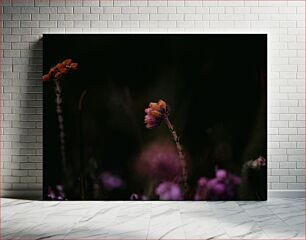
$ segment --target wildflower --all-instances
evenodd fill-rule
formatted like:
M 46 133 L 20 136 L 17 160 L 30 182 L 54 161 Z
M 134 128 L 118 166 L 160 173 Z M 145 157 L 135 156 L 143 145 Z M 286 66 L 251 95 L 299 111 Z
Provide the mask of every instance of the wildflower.
M 64 187 L 61 185 L 56 185 L 56 189 L 54 191 L 51 186 L 48 186 L 48 195 L 47 195 L 49 199 L 54 200 L 67 200 L 66 197 L 66 195 L 64 191 Z
M 110 172 L 106 171 L 101 174 L 100 179 L 104 188 L 109 191 L 120 188 L 124 186 L 124 183 L 122 179 L 118 176 Z
M 224 181 L 225 180 L 227 176 L 227 172 L 225 170 L 221 169 L 220 169 L 216 171 L 216 178 L 221 181 Z
M 198 184 L 196 192 L 194 199 L 195 200 L 205 200 L 206 198 L 207 182 L 208 182 L 206 178 L 205 177 L 201 177 L 200 179 L 199 177 Z
M 160 125 L 163 120 L 167 117 L 169 113 L 167 105 L 164 100 L 159 100 L 158 103 L 151 102 L 149 105 L 149 107 L 145 109 L 145 111 L 146 115 L 144 121 L 146 125 L 147 128 L 150 129 L 154 128 Z
M 225 170 L 221 169 L 220 169 L 216 171 L 215 178 L 207 180 L 205 177 L 201 177 L 198 181 L 198 184 L 196 192 L 194 199 L 197 200 L 230 200 L 235 198 L 237 191 L 238 186 L 240 183 L 240 177 L 231 174 Z
M 184 186 L 184 196 L 188 190 L 187 179 L 188 179 L 187 166 L 187 162 L 184 156 L 182 147 L 177 133 L 173 125 L 169 119 L 169 107 L 165 101 L 159 99 L 158 103 L 151 102 L 148 109 L 147 107 L 145 110 L 146 116 L 145 114 L 144 124 L 145 122 L 147 128 L 150 129 L 154 128 L 158 126 L 164 121 L 164 122 L 170 131 L 172 135 L 176 145 L 178 153 L 179 153 L 179 160 L 182 167 L 182 182 Z
M 41 78 L 43 78 L 43 81 L 48 81 L 52 78 L 55 80 L 59 80 L 59 79 L 67 74 L 68 74 L 69 71 L 72 70 L 74 71 L 78 69 L 78 65 L 77 63 L 73 63 L 71 59 L 67 59 L 62 62 L 63 63 L 58 63 L 55 67 L 51 68 L 49 72 Z
M 166 200 L 164 201 L 171 200 L 182 200 L 182 195 L 181 190 L 178 184 L 171 182 L 162 182 L 155 190 L 155 194 L 158 195 L 160 200 Z

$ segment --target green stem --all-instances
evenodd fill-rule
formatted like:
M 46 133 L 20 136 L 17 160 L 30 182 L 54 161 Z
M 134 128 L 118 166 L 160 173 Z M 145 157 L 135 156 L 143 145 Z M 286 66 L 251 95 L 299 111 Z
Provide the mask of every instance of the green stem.
M 60 135 L 60 147 L 62 164 L 63 170 L 66 168 L 66 161 L 65 142 L 64 121 L 62 107 L 62 93 L 60 85 L 59 80 L 54 79 L 55 85 L 56 103 L 56 111 L 58 119 L 58 123 Z
M 87 93 L 87 90 L 84 90 L 81 95 L 79 99 L 78 105 L 79 115 L 79 122 L 80 140 L 80 182 L 80 191 L 81 199 L 84 200 L 86 196 L 86 180 L 85 165 L 84 146 L 83 140 L 82 121 L 83 115 L 82 117 L 83 109 L 83 102 L 85 97 Z
M 184 190 L 184 194 L 185 196 L 188 191 L 188 186 L 187 181 L 188 177 L 187 172 L 187 163 L 184 156 L 182 147 L 180 143 L 179 138 L 173 126 L 168 117 L 167 116 L 164 120 L 172 135 L 176 144 L 177 149 L 179 154 L 179 157 L 182 168 L 183 184 Z

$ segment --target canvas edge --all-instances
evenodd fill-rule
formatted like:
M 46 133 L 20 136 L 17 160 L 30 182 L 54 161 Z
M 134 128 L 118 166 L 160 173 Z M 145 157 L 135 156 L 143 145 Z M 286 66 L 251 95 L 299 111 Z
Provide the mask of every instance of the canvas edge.
M 27 199 L 28 200 L 42 200 L 43 198 L 41 190 L 2 190 L 1 197 L 4 198 Z M 305 196 L 305 190 L 268 190 L 268 201 L 272 199 L 273 198 L 304 198 Z

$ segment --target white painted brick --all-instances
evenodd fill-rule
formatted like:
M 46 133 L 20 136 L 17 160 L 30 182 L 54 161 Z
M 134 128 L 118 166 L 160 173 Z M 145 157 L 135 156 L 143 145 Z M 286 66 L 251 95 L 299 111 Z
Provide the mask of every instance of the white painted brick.
M 12 175 L 10 176 L 19 177 L 24 176 L 28 176 L 28 170 L 17 170 L 13 169 L 11 172 Z
M 289 175 L 294 176 L 301 176 L 305 175 L 305 169 L 289 169 Z
M 305 183 L 305 176 L 297 176 L 297 183 Z M 305 175 L 305 172 L 304 173 Z
M 12 176 L 3 176 L 3 181 L 6 183 L 13 183 L 20 182 L 20 177 Z
M 138 13 L 138 8 L 136 7 L 122 7 L 121 9 L 121 13 L 126 14 L 131 14 Z
M 100 18 L 99 14 L 83 14 L 83 18 L 85 21 L 88 20 L 99 20 Z
M 294 162 L 280 162 L 279 165 L 280 163 L 279 167 L 282 168 L 288 169 L 289 168 L 294 168 L 292 169 L 296 168 L 296 163 Z M 289 172 L 290 174 L 290 169 Z M 291 173 L 290 175 L 292 175 Z
M 57 13 L 62 14 L 70 14 L 74 13 L 73 8 L 74 7 L 58 7 L 57 12 Z
M 91 10 L 89 11 L 92 13 L 101 13 L 101 15 L 104 11 L 105 10 L 101 7 L 90 7 Z
M 169 14 L 174 13 L 175 15 L 176 11 L 176 7 L 158 7 L 157 10 L 157 12 L 163 14 L 167 13 Z
M 90 21 L 74 21 L 74 27 L 81 28 L 89 28 L 90 26 Z
M 3 9 L 3 13 L 21 13 L 21 7 L 12 7 L 8 6 L 10 7 L 4 6 Z
M 21 7 L 21 13 L 39 13 L 39 8 L 37 7 Z
M 40 13 L 51 14 L 57 13 L 57 7 L 39 7 L 40 11 Z
M 286 183 L 272 183 L 272 185 L 271 183 L 272 189 L 276 190 L 281 189 L 279 190 L 283 189 L 287 189 L 288 188 L 288 184 Z
M 177 13 L 194 14 L 196 12 L 195 7 L 177 7 Z
M 229 20 L 227 21 L 236 20 L 242 20 L 244 19 L 243 15 L 235 14 L 219 14 L 219 20 Z
M 305 156 L 303 155 L 294 155 L 292 154 L 288 156 L 288 161 L 292 161 L 296 162 L 299 161 L 303 161 L 304 163 L 305 160 Z
M 289 141 L 293 141 L 297 142 L 298 143 L 296 144 L 301 143 L 303 144 L 305 140 L 305 135 L 299 134 L 301 135 L 293 135 L 289 136 Z M 297 147 L 298 149 L 298 144 Z
M 293 134 L 297 134 L 297 129 L 295 128 L 279 128 L 279 134 L 289 134 L 287 135 Z M 290 140 L 291 135 L 290 137 L 289 135 L 289 141 L 293 140 L 292 139 Z
M 121 13 L 121 8 L 119 7 L 104 7 L 103 13 L 111 13 L 109 14 L 117 13 Z
M 100 28 L 107 27 L 107 21 L 91 21 L 91 27 L 96 28 Z
M 35 4 L 33 5 L 38 6 L 49 6 L 50 2 L 49 4 L 49 0 L 35 0 Z
M 139 13 L 157 13 L 157 7 L 139 7 L 139 9 L 138 7 Z
M 124 21 L 121 23 L 123 28 L 135 28 L 139 27 L 139 21 Z
M 105 20 L 113 20 L 113 18 L 114 14 L 99 14 L 99 20 L 102 20 L 100 21 Z M 129 18 L 129 15 L 128 16 Z
M 140 27 L 143 28 L 158 28 L 158 21 L 154 21 L 150 20 L 151 21 L 140 21 Z
M 167 1 L 159 0 L 148 0 L 148 6 L 167 6 Z
M 82 1 L 76 0 L 66 0 L 65 5 L 66 6 L 72 6 L 73 7 L 82 6 Z
M 65 14 L 50 14 L 50 17 L 49 17 L 51 21 L 56 20 L 57 21 L 61 20 L 65 20 Z
M 87 0 L 83 1 L 82 0 L 83 6 L 100 6 L 100 2 L 104 1 L 102 0 L 103 1 L 95 0 L 85 1 Z
M 130 20 L 149 20 L 149 14 L 133 14 L 131 15 L 130 16 Z
M 168 17 L 170 21 L 175 21 L 173 20 L 177 21 L 181 21 L 184 20 L 184 14 L 169 14 Z
M 233 28 L 234 26 L 234 22 L 232 21 L 211 21 L 210 23 L 210 27 L 213 28 L 219 28 L 224 30 L 228 28 Z
M 168 14 L 150 14 L 150 20 L 154 20 L 153 21 L 157 20 L 158 21 L 159 20 L 160 21 L 164 20 L 168 20 Z
M 288 189 L 300 189 L 305 190 L 305 183 L 288 183 Z
M 296 166 L 298 169 L 302 169 L 303 168 L 304 170 L 305 166 L 305 162 L 298 162 L 297 161 Z
M 185 14 L 185 20 L 188 21 L 192 21 L 190 20 L 197 21 L 201 21 L 202 19 L 202 14 Z
M 296 114 L 280 114 L 280 120 L 296 120 Z M 288 121 L 287 124 L 285 125 L 288 125 Z
M 290 183 L 295 183 L 296 181 L 296 176 L 280 176 L 280 182 L 283 183 L 281 182 Z
M 137 6 L 138 7 L 143 6 L 147 6 L 148 4 L 146 0 L 131 0 L 130 5 L 133 6 Z
M 74 7 L 73 9 L 73 13 L 78 13 L 89 14 L 91 12 L 91 8 L 89 7 Z
M 82 20 L 83 16 L 82 14 L 65 14 L 65 20 Z
M 296 147 L 296 143 L 294 142 L 280 142 L 280 148 L 295 149 Z
M 60 0 L 50 0 L 50 6 L 65 6 L 66 4 L 65 5 L 66 1 Z
M 34 22 L 35 24 L 35 20 L 49 20 L 49 14 L 32 14 L 32 21 L 27 21 L 30 23 Z M 22 21 L 21 24 L 22 27 L 24 25 L 22 24 L 26 21 Z M 33 27 L 38 27 L 38 23 L 37 26 L 35 26 Z

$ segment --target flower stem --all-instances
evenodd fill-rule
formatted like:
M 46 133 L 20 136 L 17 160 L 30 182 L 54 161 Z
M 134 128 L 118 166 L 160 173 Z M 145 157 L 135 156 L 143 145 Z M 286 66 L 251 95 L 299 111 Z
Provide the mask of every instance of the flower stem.
M 187 182 L 188 177 L 187 172 L 187 165 L 183 152 L 182 147 L 180 143 L 179 138 L 174 128 L 174 127 L 170 121 L 168 117 L 167 116 L 164 120 L 172 135 L 176 144 L 177 149 L 179 154 L 179 158 L 181 163 L 182 168 L 183 184 L 184 190 L 184 194 L 185 196 L 188 191 L 188 187 Z
M 84 200 L 86 196 L 87 189 L 86 188 L 86 183 L 85 164 L 84 148 L 83 135 L 82 127 L 83 113 L 83 102 L 85 97 L 87 93 L 87 90 L 84 90 L 81 95 L 79 99 L 78 105 L 79 115 L 79 121 L 80 147 L 80 191 L 81 199 Z
M 55 85 L 56 103 L 56 111 L 58 119 L 58 123 L 60 135 L 60 144 L 61 156 L 62 166 L 64 170 L 66 167 L 66 160 L 65 141 L 64 127 L 63 120 L 64 122 L 62 107 L 62 98 L 61 93 L 62 93 L 60 85 L 58 81 L 59 80 L 54 79 Z

